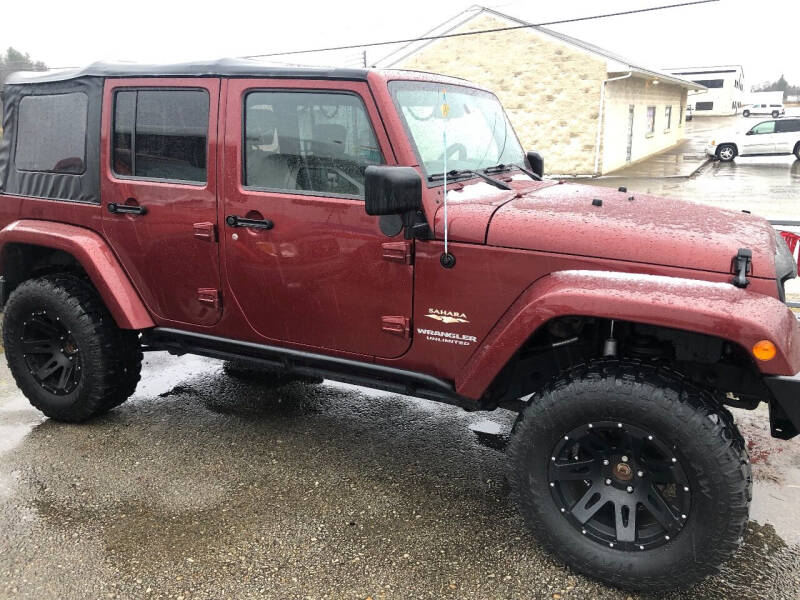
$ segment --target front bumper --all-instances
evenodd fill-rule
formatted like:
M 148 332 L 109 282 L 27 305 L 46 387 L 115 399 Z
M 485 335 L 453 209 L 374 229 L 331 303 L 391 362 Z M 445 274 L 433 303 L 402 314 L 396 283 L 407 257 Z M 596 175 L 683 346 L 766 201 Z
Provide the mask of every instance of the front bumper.
M 787 440 L 797 436 L 800 431 L 800 378 L 780 376 L 764 376 L 764 382 L 771 392 L 772 397 L 769 402 L 771 436 L 781 439 Z

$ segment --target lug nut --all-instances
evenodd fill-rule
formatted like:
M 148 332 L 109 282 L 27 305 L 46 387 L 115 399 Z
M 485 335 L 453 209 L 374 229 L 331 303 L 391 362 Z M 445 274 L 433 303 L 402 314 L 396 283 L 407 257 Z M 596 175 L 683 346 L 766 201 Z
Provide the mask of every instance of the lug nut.
M 606 466 L 610 465 L 609 464 L 609 460 L 605 459 L 603 461 L 603 465 Z
M 637 476 L 641 478 L 642 476 L 643 478 L 644 472 L 640 470 L 637 472 Z
M 632 493 L 634 490 L 635 489 L 631 486 L 627 486 L 626 490 L 627 490 L 628 493 Z
M 605 481 L 606 486 L 607 485 L 611 485 L 612 481 L 612 480 L 607 478 Z
M 622 462 L 628 462 L 628 457 L 624 455 L 621 458 Z

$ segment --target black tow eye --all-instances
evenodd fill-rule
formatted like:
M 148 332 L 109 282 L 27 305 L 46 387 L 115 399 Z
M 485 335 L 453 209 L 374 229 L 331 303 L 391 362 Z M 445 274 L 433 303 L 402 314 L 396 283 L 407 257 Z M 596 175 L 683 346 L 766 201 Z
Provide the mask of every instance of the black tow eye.
M 752 274 L 752 250 L 745 248 L 740 248 L 737 254 L 732 261 L 731 271 L 735 274 L 732 280 L 733 285 L 740 288 L 745 288 L 749 285 L 748 274 Z

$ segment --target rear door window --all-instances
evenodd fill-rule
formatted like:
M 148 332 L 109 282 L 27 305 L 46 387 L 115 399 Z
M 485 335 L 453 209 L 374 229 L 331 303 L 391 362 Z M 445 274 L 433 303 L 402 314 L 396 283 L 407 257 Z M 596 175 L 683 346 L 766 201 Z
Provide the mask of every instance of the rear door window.
M 800 132 L 800 119 L 793 119 L 787 120 L 777 121 L 776 132 L 783 133 Z
M 24 96 L 19 103 L 19 109 L 15 165 L 17 170 L 72 174 L 82 174 L 85 170 L 86 136 L 88 108 L 88 97 L 81 92 L 52 95 Z
M 383 157 L 364 104 L 358 96 L 350 93 L 322 92 L 257 91 L 247 94 L 245 102 L 245 129 L 243 143 L 244 185 L 257 188 L 323 195 L 364 197 L 364 173 L 367 166 L 383 163 Z
M 112 167 L 117 175 L 149 179 L 197 183 L 204 183 L 207 178 L 207 155 L 209 108 L 209 96 L 205 90 L 160 90 L 145 89 L 118 91 L 115 96 L 113 134 Z

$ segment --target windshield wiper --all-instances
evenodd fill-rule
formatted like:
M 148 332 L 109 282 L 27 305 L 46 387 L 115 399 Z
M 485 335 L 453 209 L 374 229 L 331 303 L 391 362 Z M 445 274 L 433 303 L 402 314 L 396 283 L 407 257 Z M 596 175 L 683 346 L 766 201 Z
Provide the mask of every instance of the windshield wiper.
M 468 169 L 460 170 L 454 170 L 456 169 L 446 172 L 448 178 L 455 178 L 464 175 L 474 175 L 484 180 L 488 183 L 502 190 L 512 190 L 513 188 L 505 183 L 489 176 L 481 172 Z M 440 180 L 444 178 L 445 173 L 438 173 L 429 176 L 427 180 L 432 181 Z
M 515 168 L 519 170 L 535 180 L 541 181 L 542 177 L 535 173 L 518 165 L 514 164 L 501 164 L 494 166 L 483 169 L 484 174 L 485 173 L 493 174 L 497 173 L 504 172 L 510 169 Z

